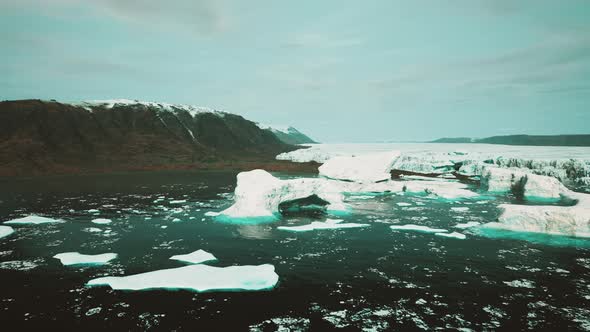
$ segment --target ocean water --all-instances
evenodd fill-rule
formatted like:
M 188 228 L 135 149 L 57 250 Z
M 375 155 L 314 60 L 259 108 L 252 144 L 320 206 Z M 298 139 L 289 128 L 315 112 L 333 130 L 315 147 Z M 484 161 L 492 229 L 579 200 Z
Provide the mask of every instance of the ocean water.
M 12 329 L 125 330 L 286 331 L 337 331 L 487 330 L 526 330 L 541 331 L 590 330 L 590 240 L 532 234 L 455 229 L 457 223 L 495 221 L 499 213 L 497 205 L 504 202 L 521 203 L 510 197 L 448 201 L 408 195 L 349 196 L 352 214 L 337 217 L 347 222 L 368 223 L 369 227 L 296 233 L 279 230 L 277 226 L 294 226 L 335 217 L 318 214 L 291 214 L 274 223 L 240 224 L 220 222 L 204 214 L 210 211 L 219 211 L 231 205 L 236 172 L 160 172 L 89 176 L 75 176 L 0 181 L 0 222 L 34 213 L 61 219 L 66 223 L 14 226 L 16 233 L 0 239 L 0 322 Z M 273 264 L 280 281 L 273 290 L 255 292 L 217 292 L 199 293 L 183 290 L 114 291 L 107 287 L 85 287 L 90 279 L 108 275 L 118 276 L 184 266 L 168 258 L 200 249 L 207 250 L 219 259 L 212 266 Z M 71 251 L 92 254 L 115 252 L 118 258 L 103 266 L 62 266 L 53 255 Z M 390 225 L 415 224 L 461 232 L 468 237 L 464 240 L 440 237 L 430 233 L 390 230 Z M 110 218 L 113 222 L 104 226 L 91 223 L 94 218 Z

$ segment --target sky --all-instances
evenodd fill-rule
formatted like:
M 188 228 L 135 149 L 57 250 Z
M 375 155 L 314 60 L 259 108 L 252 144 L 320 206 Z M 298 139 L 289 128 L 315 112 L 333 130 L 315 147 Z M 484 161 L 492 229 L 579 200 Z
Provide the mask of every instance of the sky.
M 0 100 L 29 99 L 54 99 L 65 102 L 118 98 L 199 105 L 236 113 L 256 122 L 285 126 L 292 125 L 320 142 L 362 142 L 427 140 L 443 137 L 480 137 L 514 134 L 590 134 L 590 3 L 585 0 L 378 0 L 365 1 L 331 0 L 167 0 L 0 0 Z

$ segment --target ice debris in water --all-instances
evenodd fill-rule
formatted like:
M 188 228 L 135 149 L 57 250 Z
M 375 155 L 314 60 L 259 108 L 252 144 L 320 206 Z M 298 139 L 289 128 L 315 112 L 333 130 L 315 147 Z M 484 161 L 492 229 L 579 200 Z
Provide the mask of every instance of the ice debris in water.
M 54 256 L 53 257 L 60 260 L 63 265 L 99 265 L 106 264 L 117 257 L 117 253 L 109 253 L 93 255 L 89 255 L 81 254 L 77 252 L 68 252 L 66 253 L 61 253 Z
M 15 225 L 24 224 L 35 224 L 56 223 L 60 223 L 64 222 L 63 220 L 44 217 L 35 215 L 31 215 L 24 217 L 11 220 L 4 222 L 4 224 L 11 224 Z
M 215 217 L 221 214 L 219 212 L 209 211 L 207 212 L 203 215 L 210 217 Z
M 454 226 L 456 228 L 464 229 L 479 226 L 480 224 L 479 222 L 475 222 L 473 221 L 471 222 L 463 223 L 459 223 Z
M 324 222 L 313 222 L 310 224 L 298 226 L 280 226 L 276 229 L 295 232 L 302 232 L 323 229 L 336 229 L 351 228 L 366 227 L 370 224 L 350 223 L 342 223 L 342 220 L 334 219 L 328 219 Z
M 94 219 L 93 218 L 92 223 L 99 224 L 109 224 L 113 221 L 112 220 L 103 218 L 96 218 L 98 219 Z
M 172 200 L 168 203 L 173 204 L 180 204 L 185 203 L 188 201 L 185 199 L 181 200 Z
M 451 207 L 451 210 L 455 212 L 465 212 L 469 210 L 469 207 Z
M 504 285 L 505 284 L 511 287 L 520 288 L 527 288 L 531 289 L 535 288 L 535 283 L 532 281 L 525 279 L 520 279 L 522 280 L 504 281 Z
M 0 226 L 0 238 L 2 238 L 8 236 L 13 233 L 14 233 L 14 229 L 12 227 L 8 226 Z
M 184 262 L 192 264 L 198 264 L 212 261 L 216 261 L 217 259 L 215 256 L 210 253 L 200 249 L 191 253 L 182 255 L 175 255 L 171 257 L 170 258 L 170 259 Z
M 403 230 L 414 231 L 430 233 L 434 233 L 447 232 L 447 230 L 443 229 L 431 228 L 426 226 L 410 224 L 405 224 L 407 225 L 394 225 L 390 226 L 391 229 L 396 230 Z
M 118 277 L 110 276 L 90 280 L 86 285 L 91 286 L 107 285 L 116 290 L 177 289 L 184 289 L 199 292 L 209 291 L 232 290 L 252 291 L 272 289 L 277 284 L 279 277 L 275 272 L 274 266 L 269 264 L 254 266 L 249 265 L 243 266 L 215 267 L 199 264 L 176 268 L 159 270 L 127 276 Z
M 450 238 L 463 239 L 461 240 L 466 239 L 466 235 L 463 234 L 458 232 L 454 232 L 450 233 L 435 233 L 436 236 L 438 236 Z

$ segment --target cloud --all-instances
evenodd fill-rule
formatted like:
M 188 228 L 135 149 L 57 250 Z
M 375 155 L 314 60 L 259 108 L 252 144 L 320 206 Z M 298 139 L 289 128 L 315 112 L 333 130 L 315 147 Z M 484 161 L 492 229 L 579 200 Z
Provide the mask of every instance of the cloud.
M 464 90 L 508 88 L 512 87 L 527 88 L 562 83 L 583 71 L 590 72 L 590 38 L 586 33 L 577 32 L 558 36 L 548 36 L 542 41 L 494 55 L 487 56 L 459 62 L 425 63 L 417 63 L 413 65 L 404 67 L 392 76 L 368 81 L 368 85 L 376 89 L 392 91 L 419 89 L 425 85 L 433 85 Z
M 171 1 L 149 0 L 95 0 L 91 1 L 79 0 L 0 0 L 0 9 L 32 9 L 48 15 L 67 16 L 68 10 L 85 8 L 93 15 L 104 15 L 123 22 L 133 24 L 139 24 L 145 27 L 160 28 L 182 27 L 190 32 L 202 34 L 212 34 L 227 31 L 232 25 L 231 10 L 227 0 L 181 0 Z
M 334 48 L 342 48 L 358 46 L 363 44 L 362 39 L 353 37 L 337 37 L 319 33 L 306 33 L 302 34 L 297 34 L 288 40 L 283 44 L 285 47 L 294 48 L 327 48 L 325 49 Z

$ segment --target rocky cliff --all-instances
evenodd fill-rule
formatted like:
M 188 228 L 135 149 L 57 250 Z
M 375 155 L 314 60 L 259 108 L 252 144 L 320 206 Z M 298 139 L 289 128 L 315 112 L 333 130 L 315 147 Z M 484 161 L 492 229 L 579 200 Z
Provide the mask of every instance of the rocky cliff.
M 261 129 L 254 123 L 238 115 L 190 106 L 141 102 L 128 100 L 67 104 L 54 101 L 28 100 L 0 102 L 0 175 L 26 175 L 118 170 L 169 168 L 180 165 L 225 163 L 245 161 L 256 162 L 273 159 L 279 153 L 296 149 L 278 139 L 271 131 Z

